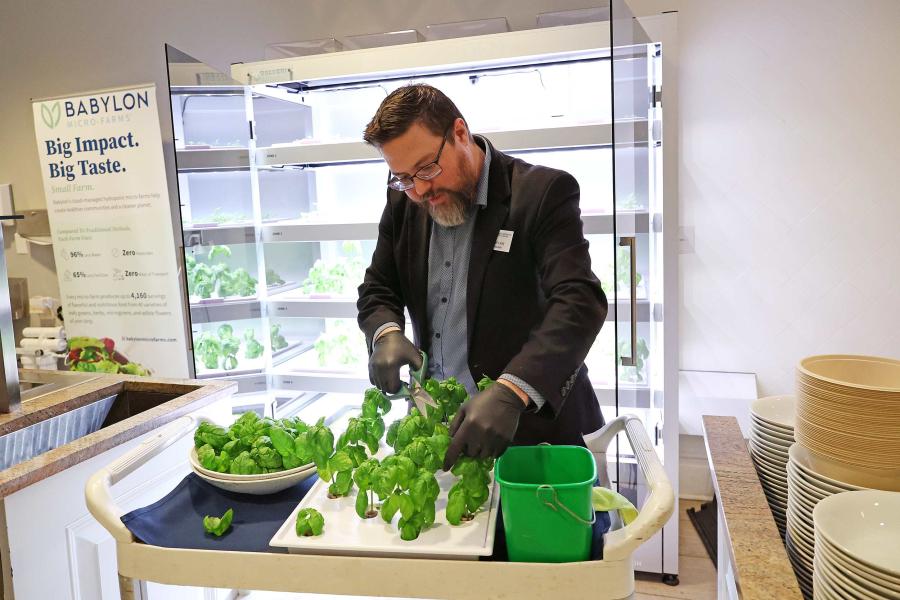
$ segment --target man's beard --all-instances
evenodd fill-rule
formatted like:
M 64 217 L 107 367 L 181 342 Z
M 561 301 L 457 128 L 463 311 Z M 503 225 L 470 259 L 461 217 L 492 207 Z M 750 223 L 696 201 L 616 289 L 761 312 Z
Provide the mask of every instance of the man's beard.
M 470 195 L 458 191 L 448 190 L 443 190 L 440 194 L 446 195 L 447 199 L 441 204 L 434 206 L 429 202 L 426 205 L 428 211 L 433 220 L 438 224 L 444 227 L 454 227 L 460 225 L 465 222 L 469 209 L 474 203 L 474 194 Z
M 467 169 L 463 174 L 464 183 L 462 189 L 456 190 L 443 189 L 432 192 L 423 197 L 429 214 L 436 223 L 444 227 L 453 227 L 463 224 L 466 220 L 469 210 L 475 203 L 477 183 L 475 180 L 474 173 Z M 446 196 L 446 200 L 441 204 L 434 206 L 429 202 L 432 197 L 442 194 Z

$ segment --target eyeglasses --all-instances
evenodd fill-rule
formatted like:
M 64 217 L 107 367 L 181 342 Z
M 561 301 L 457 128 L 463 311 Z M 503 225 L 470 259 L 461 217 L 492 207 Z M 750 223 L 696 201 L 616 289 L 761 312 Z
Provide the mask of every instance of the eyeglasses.
M 434 161 L 425 165 L 419 169 L 411 176 L 400 177 L 396 176 L 391 177 L 387 184 L 389 188 L 399 191 L 407 191 L 415 186 L 414 177 L 424 181 L 431 180 L 439 176 L 442 172 L 442 167 L 438 164 L 444 147 L 447 140 L 447 135 L 452 127 L 452 125 L 445 130 L 442 141 Z

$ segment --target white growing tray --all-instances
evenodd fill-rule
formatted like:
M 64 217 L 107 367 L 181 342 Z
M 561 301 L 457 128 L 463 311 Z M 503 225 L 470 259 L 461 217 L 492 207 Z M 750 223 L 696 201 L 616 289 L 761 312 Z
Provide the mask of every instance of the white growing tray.
M 355 512 L 356 487 L 352 490 L 350 496 L 336 499 L 327 498 L 329 482 L 318 481 L 307 494 L 270 541 L 270 546 L 287 548 L 290 553 L 391 557 L 434 558 L 441 559 L 472 560 L 492 554 L 499 500 L 499 489 L 496 481 L 492 481 L 489 499 L 473 520 L 453 527 L 446 520 L 447 493 L 457 480 L 452 474 L 440 471 L 436 475 L 441 491 L 436 503 L 436 522 L 429 528 L 422 531 L 416 540 L 403 542 L 396 524 L 400 517 L 399 511 L 391 524 L 385 523 L 380 515 L 369 519 L 361 519 Z M 296 515 L 302 508 L 315 508 L 325 517 L 324 532 L 319 536 L 297 536 L 295 531 Z

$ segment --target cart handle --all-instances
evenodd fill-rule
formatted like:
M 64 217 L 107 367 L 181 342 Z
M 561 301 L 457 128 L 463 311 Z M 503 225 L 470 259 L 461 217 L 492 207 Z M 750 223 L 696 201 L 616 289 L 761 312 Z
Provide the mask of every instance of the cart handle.
M 196 418 L 189 416 L 184 416 L 161 428 L 138 446 L 129 451 L 90 477 L 85 488 L 85 498 L 88 510 L 92 515 L 113 537 L 118 543 L 129 543 L 134 541 L 131 533 L 122 522 L 121 517 L 125 512 L 116 503 L 111 494 L 111 486 L 118 482 L 177 441 L 195 428 Z
M 635 520 L 625 527 L 609 532 L 604 536 L 603 560 L 626 560 L 643 543 L 663 527 L 673 513 L 675 502 L 674 491 L 656 452 L 640 419 L 632 415 L 622 415 L 610 422 L 599 431 L 585 437 L 585 441 L 596 448 L 602 447 L 604 451 L 618 432 L 625 431 L 638 463 L 650 487 L 650 494 Z

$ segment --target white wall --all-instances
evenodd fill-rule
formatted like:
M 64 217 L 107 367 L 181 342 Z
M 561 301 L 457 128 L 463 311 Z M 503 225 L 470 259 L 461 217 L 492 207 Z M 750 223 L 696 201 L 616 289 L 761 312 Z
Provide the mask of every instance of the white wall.
M 694 254 L 681 255 L 682 305 L 680 316 L 681 369 L 752 371 L 758 373 L 762 394 L 792 391 L 794 363 L 804 355 L 826 352 L 859 352 L 900 356 L 900 104 L 900 0 L 629 0 L 638 16 L 679 8 L 680 62 L 680 222 L 694 229 Z M 158 1 L 145 3 L 111 0 L 84 2 L 3 0 L 0 11 L 0 182 L 13 182 L 18 208 L 44 205 L 28 99 L 130 83 L 156 81 L 162 91 L 166 81 L 162 45 L 166 41 L 226 71 L 230 62 L 261 59 L 265 43 L 423 27 L 429 23 L 507 15 L 513 29 L 531 27 L 538 12 L 578 8 L 595 3 L 590 0 L 455 0 L 374 0 Z M 49 265 L 12 256 L 9 275 L 35 277 L 31 291 L 56 287 Z M 159 115 L 165 143 L 171 143 L 168 115 Z
M 688 0 L 680 2 L 680 222 L 694 229 L 694 254 L 681 255 L 682 306 L 680 313 L 681 366 L 688 369 L 758 372 L 761 395 L 794 391 L 794 365 L 803 356 L 821 353 L 865 353 L 900 357 L 900 68 L 900 3 L 896 0 L 727 0 Z

